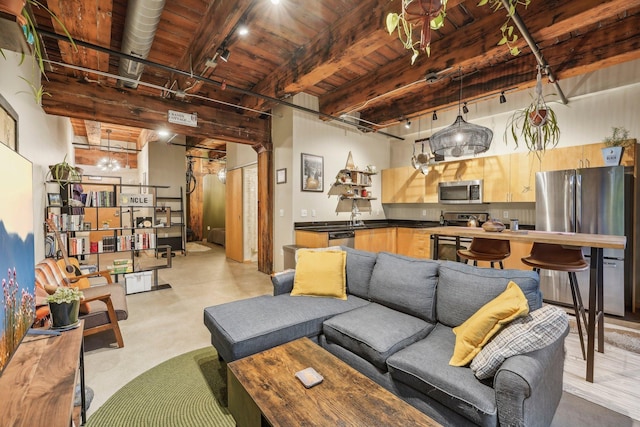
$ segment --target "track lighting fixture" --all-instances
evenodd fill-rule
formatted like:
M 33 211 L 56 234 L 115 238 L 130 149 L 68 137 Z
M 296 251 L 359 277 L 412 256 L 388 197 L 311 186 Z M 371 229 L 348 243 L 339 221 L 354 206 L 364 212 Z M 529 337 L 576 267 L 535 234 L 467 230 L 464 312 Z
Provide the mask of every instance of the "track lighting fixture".
M 405 128 L 410 129 L 411 127 L 411 122 L 408 118 L 405 123 Z
M 432 115 L 432 121 L 434 121 L 438 120 L 438 117 L 436 111 L 434 111 Z
M 504 91 L 502 91 L 499 99 L 500 104 L 503 104 L 507 102 Z
M 467 102 L 464 102 L 462 110 L 464 114 L 468 114 L 469 112 L 469 110 L 467 106 Z
M 222 52 L 220 56 L 220 60 L 221 59 L 226 62 L 228 61 L 230 55 L 230 51 L 229 50 L 225 48 Z

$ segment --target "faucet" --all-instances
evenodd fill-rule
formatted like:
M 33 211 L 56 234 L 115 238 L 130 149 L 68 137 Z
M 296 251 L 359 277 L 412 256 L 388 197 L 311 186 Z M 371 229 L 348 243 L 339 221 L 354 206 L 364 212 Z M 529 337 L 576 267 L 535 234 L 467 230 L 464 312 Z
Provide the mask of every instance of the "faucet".
M 364 225 L 363 221 L 358 218 L 362 215 L 358 208 L 356 203 L 354 203 L 352 208 L 351 217 L 351 226 L 354 227 L 358 226 L 362 226 Z

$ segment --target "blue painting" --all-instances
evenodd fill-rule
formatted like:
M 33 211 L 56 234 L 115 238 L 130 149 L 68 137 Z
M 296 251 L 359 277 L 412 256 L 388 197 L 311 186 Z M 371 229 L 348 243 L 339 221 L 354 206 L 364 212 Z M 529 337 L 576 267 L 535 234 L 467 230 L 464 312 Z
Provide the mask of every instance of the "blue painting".
M 34 288 L 35 284 L 34 253 L 32 173 L 32 164 L 7 146 L 0 144 L 0 206 L 0 280 L 2 284 L 0 319 L 0 373 L 2 372 L 33 322 L 35 317 Z

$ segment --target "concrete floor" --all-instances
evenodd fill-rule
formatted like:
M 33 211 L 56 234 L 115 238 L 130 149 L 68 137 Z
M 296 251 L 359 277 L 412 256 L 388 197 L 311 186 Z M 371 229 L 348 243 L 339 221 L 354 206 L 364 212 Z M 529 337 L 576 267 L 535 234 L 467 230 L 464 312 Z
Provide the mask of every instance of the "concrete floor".
M 269 275 L 258 272 L 257 265 L 253 263 L 243 264 L 226 260 L 222 246 L 203 243 L 212 249 L 205 252 L 191 252 L 186 256 L 176 255 L 171 269 L 160 270 L 158 283 L 169 283 L 171 288 L 127 296 L 129 319 L 120 323 L 125 346 L 117 349 L 110 331 L 85 338 L 85 373 L 86 383 L 94 392 L 94 398 L 88 411 L 89 415 L 102 405 L 111 395 L 135 377 L 160 363 L 183 353 L 210 345 L 210 335 L 203 323 L 203 309 L 209 306 L 244 298 L 271 293 L 272 289 Z

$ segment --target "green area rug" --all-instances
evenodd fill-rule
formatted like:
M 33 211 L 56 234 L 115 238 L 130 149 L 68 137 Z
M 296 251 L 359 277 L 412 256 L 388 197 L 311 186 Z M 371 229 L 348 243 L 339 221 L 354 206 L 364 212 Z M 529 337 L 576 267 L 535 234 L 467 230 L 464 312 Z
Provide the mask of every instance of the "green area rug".
M 178 356 L 163 363 L 138 376 L 110 397 L 89 419 L 86 425 L 92 427 L 233 427 L 236 423 L 227 408 L 218 402 L 226 402 L 226 376 L 217 358 L 217 353 L 212 346 Z M 633 426 L 633 419 L 564 392 L 551 427 L 624 426 Z
M 235 426 L 235 421 L 226 408 L 219 403 L 226 394 L 226 382 L 214 347 L 208 347 L 175 357 L 141 374 L 119 390 L 104 403 L 88 420 L 86 427 L 124 427 L 128 426 L 143 427 L 176 427 Z

